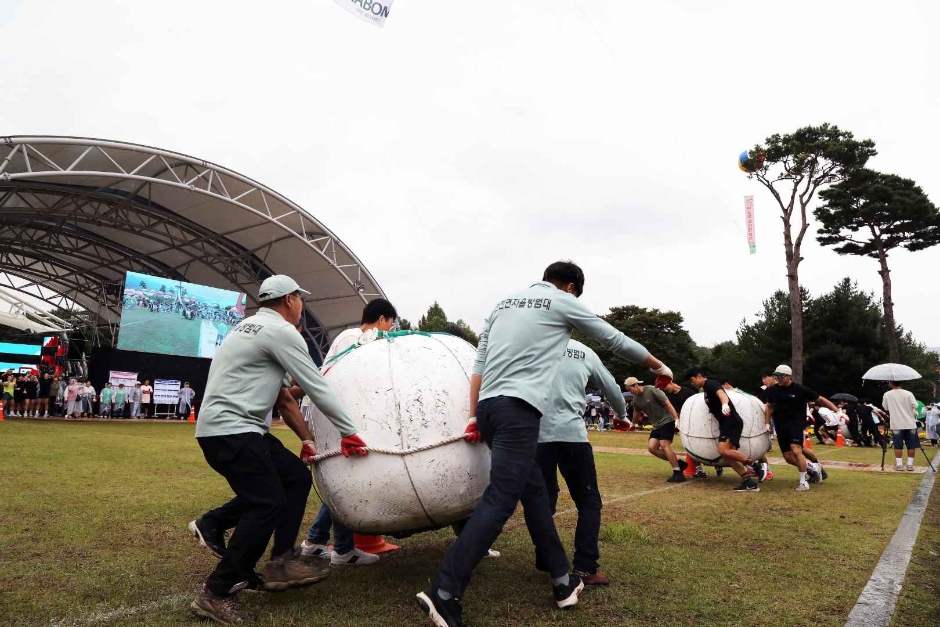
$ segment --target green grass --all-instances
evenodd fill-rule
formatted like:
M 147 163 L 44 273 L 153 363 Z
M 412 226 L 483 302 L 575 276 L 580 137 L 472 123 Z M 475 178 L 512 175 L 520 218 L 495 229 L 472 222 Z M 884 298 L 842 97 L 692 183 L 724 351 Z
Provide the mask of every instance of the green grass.
M 602 570 L 615 582 L 609 590 L 591 590 L 572 612 L 554 611 L 546 576 L 534 570 L 532 545 L 518 511 L 495 544 L 504 556 L 480 564 L 465 597 L 465 614 L 472 625 L 668 626 L 757 624 L 768 627 L 842 625 L 896 527 L 922 475 L 868 473 L 831 470 L 829 481 L 805 494 L 795 493 L 796 471 L 788 467 L 775 467 L 776 480 L 763 484 L 760 494 L 732 494 L 733 478 L 696 480 L 675 487 L 665 483 L 669 469 L 654 457 L 598 453 L 599 485 L 605 501 L 601 546 Z M 215 564 L 213 558 L 187 535 L 186 522 L 231 497 L 225 481 L 206 466 L 188 424 L 76 423 L 8 420 L 0 430 L 0 625 L 139 625 L 152 626 L 193 625 L 186 612 L 189 595 Z M 453 538 L 449 529 L 401 540 L 402 549 L 373 567 L 338 569 L 321 585 L 277 595 L 245 595 L 248 608 L 257 614 L 261 626 L 323 625 L 348 626 L 424 625 L 413 595 L 426 587 Z M 569 497 L 561 495 L 557 525 L 570 554 L 575 521 Z M 643 435 L 591 434 L 598 444 L 613 442 L 643 446 Z M 294 449 L 299 444 L 290 432 L 281 429 L 275 433 Z M 319 504 L 312 495 L 304 525 L 311 523 Z M 118 608 L 132 613 L 104 615 Z M 817 597 L 824 584 L 826 603 Z
M 185 320 L 180 314 L 165 312 L 152 312 L 147 309 L 123 309 L 119 338 L 119 347 L 123 350 L 133 350 L 178 355 L 198 356 L 202 320 Z
M 896 609 L 892 627 L 923 627 L 927 625 L 937 624 L 940 613 L 940 487 L 935 484 L 912 555 L 909 568 Z M 936 448 L 927 448 L 928 454 L 932 459 L 936 452 Z

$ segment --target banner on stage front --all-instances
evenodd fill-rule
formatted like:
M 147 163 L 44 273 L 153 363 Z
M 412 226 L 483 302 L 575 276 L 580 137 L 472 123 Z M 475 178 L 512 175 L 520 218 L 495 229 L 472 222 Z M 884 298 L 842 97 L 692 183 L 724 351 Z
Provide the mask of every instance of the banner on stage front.
M 135 387 L 138 375 L 136 372 L 114 371 L 110 371 L 109 380 L 114 388 L 117 388 L 121 383 L 127 388 Z
M 379 27 L 383 27 L 389 15 L 393 0 L 355 0 L 335 0 L 335 2 L 360 19 Z
M 750 254 L 756 254 L 756 234 L 754 208 L 754 196 L 745 196 L 746 222 L 747 238 Z
M 167 405 L 174 405 L 178 404 L 181 385 L 180 380 L 164 380 L 156 379 L 154 385 L 154 403 L 158 405 L 166 404 Z

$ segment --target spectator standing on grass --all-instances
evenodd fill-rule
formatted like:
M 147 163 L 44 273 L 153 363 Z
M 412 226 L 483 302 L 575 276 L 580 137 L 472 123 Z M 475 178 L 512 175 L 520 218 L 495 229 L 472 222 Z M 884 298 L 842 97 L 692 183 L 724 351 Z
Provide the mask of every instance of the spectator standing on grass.
M 876 416 L 874 409 L 870 404 L 870 399 L 866 398 L 861 398 L 857 410 L 861 424 L 860 432 L 864 446 L 871 446 L 875 445 L 882 446 L 883 442 L 883 438 L 877 426 L 879 420 Z
M 15 382 L 13 412 L 10 414 L 15 417 L 19 417 L 25 415 L 25 399 L 26 395 L 25 386 L 25 377 L 22 375 L 17 375 Z
M 101 391 L 99 407 L 99 415 L 102 417 L 112 417 L 112 408 L 114 397 L 114 390 L 111 382 L 109 381 Z
M 82 395 L 82 413 L 90 417 L 94 415 L 94 405 L 96 398 L 96 391 L 89 379 L 85 384 Z
M 32 417 L 36 417 L 38 410 L 38 380 L 36 376 L 30 373 L 26 378 L 24 385 L 26 393 L 25 405 L 26 409 L 26 414 Z
M 914 461 L 916 450 L 919 446 L 916 421 L 916 399 L 910 391 L 903 389 L 898 382 L 888 382 L 890 390 L 883 395 L 882 407 L 888 414 L 893 435 L 893 444 L 896 460 L 895 471 L 903 470 L 902 461 L 903 447 L 907 447 L 908 457 L 906 463 L 908 471 L 914 471 Z
M 195 390 L 192 389 L 189 382 L 185 382 L 183 387 L 179 392 L 179 400 L 177 412 L 177 416 L 181 419 L 185 419 L 190 415 L 193 401 L 195 397 Z
M 5 406 L 9 407 L 10 416 L 12 416 L 14 412 L 14 399 L 16 384 L 15 378 L 11 373 L 5 374 L 3 379 L 2 398 Z
M 940 425 L 940 410 L 935 403 L 931 403 L 927 408 L 925 412 L 925 422 L 926 436 L 934 447 L 938 445 L 938 425 Z
M 141 397 L 141 406 L 143 410 L 145 418 L 149 418 L 151 413 L 153 396 L 153 388 L 150 384 L 149 380 L 145 380 L 144 384 L 140 387 Z
M 75 379 L 73 377 L 69 382 L 66 392 L 66 398 L 67 406 L 66 417 L 76 417 L 80 411 L 82 402 L 81 398 L 84 388 L 84 386 Z
M 67 403 L 67 391 L 68 383 L 65 376 L 55 378 L 54 387 L 56 390 L 56 414 L 60 416 L 66 415 Z
M 47 370 L 39 380 L 39 397 L 38 401 L 37 414 L 41 413 L 42 417 L 49 418 L 49 411 L 50 397 L 55 395 L 53 388 L 53 379 Z
M 124 418 L 125 406 L 127 399 L 127 392 L 123 383 L 122 382 L 114 393 L 113 400 L 113 407 L 114 417 L 119 418 Z
M 142 396 L 141 391 L 141 381 L 136 381 L 134 386 L 128 390 L 129 416 L 133 419 L 138 419 L 140 416 L 141 400 Z

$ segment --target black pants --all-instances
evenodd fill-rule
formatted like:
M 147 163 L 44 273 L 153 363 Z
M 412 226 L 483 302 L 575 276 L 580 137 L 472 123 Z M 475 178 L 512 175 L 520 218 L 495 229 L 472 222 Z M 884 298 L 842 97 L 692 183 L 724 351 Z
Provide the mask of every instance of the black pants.
M 312 483 L 312 476 L 308 468 L 276 438 L 269 434 L 243 433 L 234 435 L 197 438 L 208 464 L 227 480 L 237 497 L 228 503 L 205 514 L 202 519 L 206 524 L 222 529 L 234 527 L 225 555 L 206 581 L 212 594 L 226 596 L 233 586 L 248 579 L 262 555 L 273 532 L 275 538 L 272 558 L 294 549 Z
M 537 460 L 545 481 L 552 513 L 555 514 L 559 490 L 557 471 L 560 471 L 578 511 L 578 516 L 575 537 L 575 550 L 573 566 L 576 571 L 592 574 L 597 574 L 599 557 L 598 540 L 601 523 L 602 499 L 598 489 L 595 463 L 591 443 L 582 442 L 554 442 L 537 444 Z M 537 555 L 537 565 L 541 561 Z
M 501 396 L 480 401 L 477 413 L 478 425 L 482 438 L 491 449 L 490 482 L 478 505 L 441 563 L 435 581 L 436 586 L 460 599 L 475 567 L 484 557 L 521 501 L 529 534 L 552 577 L 556 579 L 568 573 L 569 563 L 555 526 L 543 477 L 535 459 L 541 414 L 528 403 L 513 397 Z
M 878 430 L 877 426 L 872 418 L 862 419 L 861 436 L 865 446 L 872 446 L 872 443 L 882 446 L 882 437 Z
M 825 425 L 822 421 L 815 420 L 813 426 L 815 436 L 820 444 L 824 444 L 825 442 L 822 433 L 827 433 Z
M 847 426 L 850 432 L 853 442 L 859 445 L 862 445 L 861 438 L 858 421 L 857 419 L 850 416 L 847 421 Z

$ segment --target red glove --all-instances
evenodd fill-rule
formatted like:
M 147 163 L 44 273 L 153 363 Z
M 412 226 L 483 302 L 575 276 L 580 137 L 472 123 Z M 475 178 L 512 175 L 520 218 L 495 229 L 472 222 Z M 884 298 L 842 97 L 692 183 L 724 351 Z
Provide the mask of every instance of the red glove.
M 464 438 L 468 443 L 479 443 L 481 439 L 481 435 L 478 429 L 476 417 L 471 417 L 465 429 Z
M 314 458 L 317 454 L 314 446 L 314 442 L 309 440 L 304 440 L 300 454 L 300 459 L 306 464 L 311 466 L 314 462 Z
M 672 377 L 665 375 L 660 375 L 655 378 L 654 387 L 658 389 L 663 390 L 673 381 Z
M 344 456 L 348 458 L 352 455 L 365 455 L 369 452 L 366 450 L 367 444 L 356 434 L 348 436 L 341 439 L 341 450 Z

